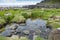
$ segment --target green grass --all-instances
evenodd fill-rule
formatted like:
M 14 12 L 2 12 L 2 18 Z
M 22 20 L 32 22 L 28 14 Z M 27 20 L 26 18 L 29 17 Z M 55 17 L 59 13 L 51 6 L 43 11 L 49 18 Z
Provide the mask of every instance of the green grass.
M 38 36 L 38 38 L 37 36 L 35 40 L 43 40 L 43 38 L 42 38 Z
M 2 36 L 0 36 L 0 40 L 7 40 L 7 38 Z

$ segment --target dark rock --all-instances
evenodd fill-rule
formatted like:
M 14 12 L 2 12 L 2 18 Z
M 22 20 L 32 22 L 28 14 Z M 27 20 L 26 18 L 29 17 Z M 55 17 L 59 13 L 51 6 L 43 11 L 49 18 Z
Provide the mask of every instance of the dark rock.
M 47 25 L 46 27 L 52 30 L 52 26 L 51 25 Z
M 3 32 L 0 34 L 3 36 L 9 37 L 13 35 L 12 34 L 13 30 L 7 30 Z

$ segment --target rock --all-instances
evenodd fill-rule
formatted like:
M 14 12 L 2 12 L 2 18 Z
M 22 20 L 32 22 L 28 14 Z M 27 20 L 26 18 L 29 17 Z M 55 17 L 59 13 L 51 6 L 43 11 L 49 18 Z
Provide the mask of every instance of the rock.
M 7 25 L 5 29 L 8 30 L 14 30 L 20 25 L 16 24 L 11 24 L 13 25 Z
M 27 19 L 26 21 L 26 25 L 30 28 L 28 29 L 36 29 L 45 30 L 46 28 L 46 21 L 38 19 L 33 20 L 29 19 Z
M 19 25 L 21 26 L 25 26 L 27 24 L 23 23 L 21 24 Z
M 25 34 L 29 34 L 29 30 L 24 30 L 23 33 Z
M 46 30 L 41 32 L 40 35 L 42 38 L 47 39 L 48 39 L 48 37 L 50 33 L 52 30 L 51 31 L 48 27 Z
M 49 36 L 48 40 L 60 40 L 60 28 L 59 28 L 52 30 L 52 31 Z
M 11 34 L 15 31 L 11 30 L 6 30 L 0 34 L 3 36 L 9 37 L 13 35 Z
M 19 36 L 17 35 L 13 35 L 12 34 L 11 39 L 15 40 L 19 40 Z
M 50 25 L 45 26 L 50 29 L 51 30 L 52 30 L 52 26 Z
M 24 30 L 26 26 L 19 26 L 16 30 L 16 32 L 20 32 Z

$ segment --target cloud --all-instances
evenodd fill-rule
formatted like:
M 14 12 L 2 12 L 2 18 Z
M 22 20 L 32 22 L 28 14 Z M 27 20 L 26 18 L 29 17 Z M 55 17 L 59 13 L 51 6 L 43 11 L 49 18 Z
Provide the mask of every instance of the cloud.
M 5 3 L 12 2 L 17 2 L 17 0 L 0 0 L 1 3 Z
M 7 3 L 10 2 L 8 3 L 14 2 L 12 3 L 17 2 L 37 2 L 42 0 L 0 0 L 1 3 Z
M 7 6 L 11 6 L 22 5 L 30 5 L 35 4 L 42 1 L 43 0 L 34 0 L 36 1 L 32 0 L 0 0 L 0 5 L 2 6 L 6 5 Z

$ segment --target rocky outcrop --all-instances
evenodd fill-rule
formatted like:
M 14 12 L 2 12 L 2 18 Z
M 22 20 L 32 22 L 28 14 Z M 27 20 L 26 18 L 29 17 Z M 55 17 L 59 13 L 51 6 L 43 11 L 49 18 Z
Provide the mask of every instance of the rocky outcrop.
M 48 4 L 50 3 L 37 3 L 36 7 L 37 5 L 37 8 L 60 8 L 60 4 L 59 6 L 60 3 Z
M 48 40 L 60 40 L 60 28 L 59 28 L 52 30 L 52 31 L 49 36 Z
M 53 0 L 43 0 L 42 2 L 38 3 L 35 5 L 33 5 L 23 6 L 23 8 L 31 8 L 29 9 L 38 8 L 60 8 L 60 2 L 56 2 L 54 3 L 50 2 Z

